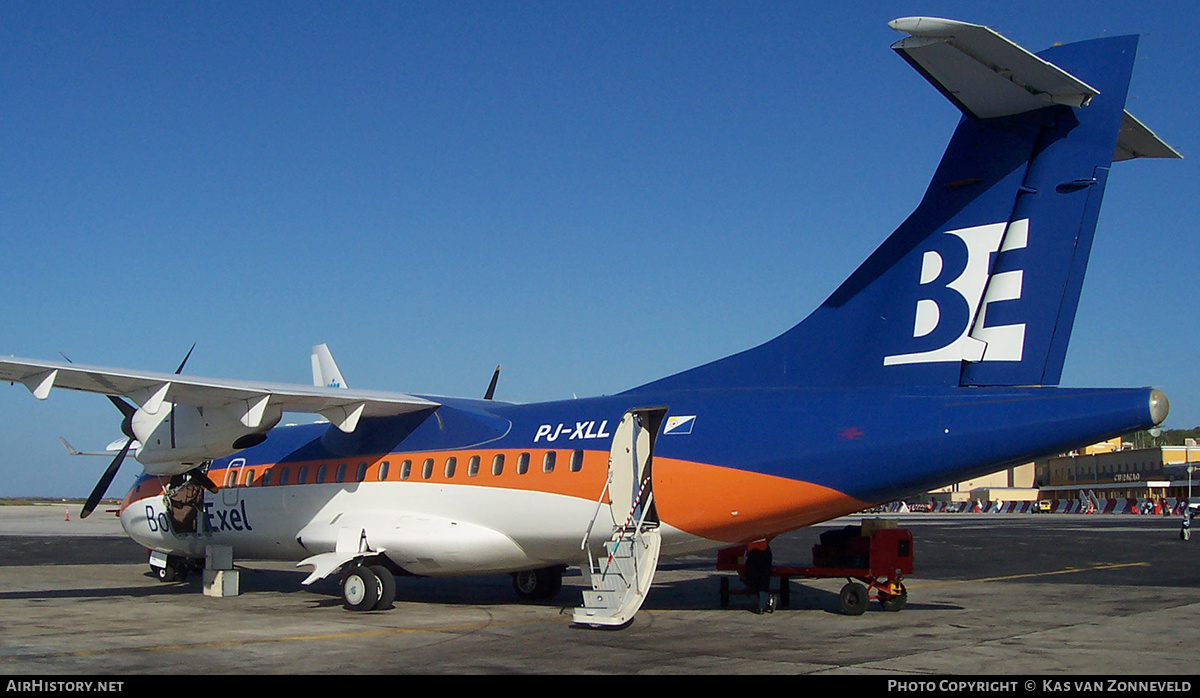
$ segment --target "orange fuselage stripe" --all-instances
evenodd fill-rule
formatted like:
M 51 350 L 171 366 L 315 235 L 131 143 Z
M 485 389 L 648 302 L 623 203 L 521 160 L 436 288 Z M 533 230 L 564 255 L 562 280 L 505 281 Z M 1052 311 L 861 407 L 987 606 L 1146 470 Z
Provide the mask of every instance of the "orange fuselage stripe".
M 733 544 L 759 539 L 863 509 L 869 504 L 825 487 L 801 481 L 688 461 L 656 457 L 652 463 L 654 498 L 660 520 L 688 534 Z M 607 481 L 608 451 L 584 451 L 582 467 L 577 473 L 570 470 L 571 450 L 557 450 L 552 472 L 543 471 L 544 450 L 507 449 L 487 451 L 445 451 L 234 467 L 209 471 L 217 485 L 244 487 L 248 471 L 253 471 L 253 488 L 334 484 L 339 466 L 345 464 L 343 482 L 357 485 L 359 463 L 367 463 L 363 483 L 408 481 L 429 484 L 460 485 L 540 492 L 597 501 Z M 163 493 L 161 479 L 142 480 L 126 495 L 122 509 L 139 500 Z M 496 454 L 505 456 L 502 472 L 494 476 L 491 465 Z M 472 456 L 479 456 L 478 474 L 467 474 Z M 522 454 L 529 454 L 526 472 L 517 471 Z M 446 463 L 451 457 L 456 460 L 452 475 L 447 475 Z M 301 468 L 306 468 L 306 483 L 296 483 Z M 325 466 L 323 484 L 315 480 L 320 467 Z M 426 478 L 425 461 L 433 461 Z M 286 468 L 287 485 L 279 484 Z M 387 462 L 385 478 L 379 477 Z M 410 464 L 405 478 L 404 462 Z M 268 485 L 261 484 L 269 472 Z

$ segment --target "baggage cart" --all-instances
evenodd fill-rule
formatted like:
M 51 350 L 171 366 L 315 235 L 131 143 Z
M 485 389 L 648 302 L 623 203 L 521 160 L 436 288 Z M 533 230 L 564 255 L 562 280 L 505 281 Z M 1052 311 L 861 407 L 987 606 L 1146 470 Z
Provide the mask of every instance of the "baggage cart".
M 842 611 L 848 615 L 861 615 L 871 600 L 877 600 L 884 611 L 897 612 L 904 608 L 908 598 L 902 579 L 913 573 L 913 538 L 910 530 L 897 528 L 890 520 L 865 520 L 861 526 L 848 526 L 822 533 L 821 542 L 813 546 L 813 566 L 772 565 L 770 577 L 779 579 L 779 606 L 785 608 L 790 604 L 790 581 L 795 578 L 821 579 L 826 578 L 847 578 L 847 583 L 842 587 L 839 596 Z M 722 550 L 718 553 L 717 570 L 737 572 L 743 579 L 747 546 L 742 545 Z M 727 607 L 731 595 L 753 593 L 748 589 L 734 590 L 730 588 L 729 577 L 722 577 L 720 584 L 721 607 Z

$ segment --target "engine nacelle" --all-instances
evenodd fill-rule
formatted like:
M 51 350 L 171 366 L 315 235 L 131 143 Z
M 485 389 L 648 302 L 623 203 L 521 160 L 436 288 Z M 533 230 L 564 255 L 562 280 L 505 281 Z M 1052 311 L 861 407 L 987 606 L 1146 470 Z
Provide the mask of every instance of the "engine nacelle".
M 204 462 L 226 456 L 263 441 L 266 433 L 281 420 L 282 411 L 267 404 L 265 400 L 261 403 L 242 401 L 217 407 L 176 404 L 164 401 L 154 413 L 139 408 L 130 421 L 132 429 L 141 446 L 135 457 L 144 466 L 147 473 L 159 475 L 171 475 L 185 472 Z

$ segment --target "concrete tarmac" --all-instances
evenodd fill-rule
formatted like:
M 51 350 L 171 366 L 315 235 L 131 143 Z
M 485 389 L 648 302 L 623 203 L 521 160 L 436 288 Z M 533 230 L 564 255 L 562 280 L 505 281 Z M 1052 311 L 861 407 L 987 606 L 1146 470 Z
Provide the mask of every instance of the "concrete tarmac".
M 301 587 L 305 574 L 286 563 L 241 562 L 241 595 L 231 598 L 207 598 L 196 581 L 162 584 L 149 574 L 145 551 L 122 535 L 114 518 L 100 511 L 81 523 L 75 509 L 58 506 L 0 506 L 0 673 L 11 675 L 84 674 L 111 676 L 165 673 L 266 674 L 474 673 L 877 674 L 918 679 L 932 675 L 956 675 L 1169 677 L 1194 673 L 1200 628 L 1200 542 L 1178 539 L 1179 520 L 1147 516 L 916 514 L 894 517 L 914 532 L 916 573 L 907 580 L 908 606 L 899 613 L 883 612 L 875 602 L 861 617 L 842 615 L 837 594 L 845 579 L 793 581 L 790 608 L 756 616 L 750 597 L 735 596 L 727 609 L 720 606 L 715 554 L 663 560 L 646 604 L 630 626 L 621 630 L 585 629 L 570 622 L 584 586 L 577 570 L 569 570 L 560 597 L 546 604 L 519 604 L 505 575 L 456 579 L 401 579 L 394 609 L 356 614 L 343 609 L 335 582 Z M 860 515 L 783 536 L 773 543 L 776 564 L 808 564 L 820 531 L 860 521 Z

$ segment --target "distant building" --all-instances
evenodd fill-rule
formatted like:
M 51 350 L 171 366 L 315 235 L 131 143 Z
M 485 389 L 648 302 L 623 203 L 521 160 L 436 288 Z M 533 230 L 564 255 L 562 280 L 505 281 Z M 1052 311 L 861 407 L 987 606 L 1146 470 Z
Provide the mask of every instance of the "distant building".
M 1126 443 L 1116 449 L 1085 451 L 1051 458 L 1037 464 L 1036 482 L 1044 498 L 1055 499 L 1074 498 L 1080 490 L 1092 492 L 1097 499 L 1189 499 L 1189 488 L 1190 464 L 1200 457 L 1200 447 L 1190 438 L 1186 446 L 1160 446 L 1148 448 L 1132 448 Z
M 1089 493 L 1097 499 L 1189 499 L 1191 489 L 1200 498 L 1200 480 L 1189 483 L 1189 477 L 1200 477 L 1200 446 L 1191 438 L 1186 446 L 1160 446 L 1137 449 L 1115 437 L 1073 452 L 1011 467 L 989 475 L 957 483 L 928 493 L 932 500 L 952 502 L 981 501 L 1018 501 L 1078 499 L 1081 491 Z M 1188 463 L 1193 463 L 1198 472 L 1189 472 Z
M 1035 475 L 1035 463 L 1028 463 L 1007 468 L 991 474 L 964 481 L 929 492 L 930 498 L 934 501 L 954 502 L 981 501 L 1033 501 L 1038 499 L 1038 490 L 1034 487 Z

